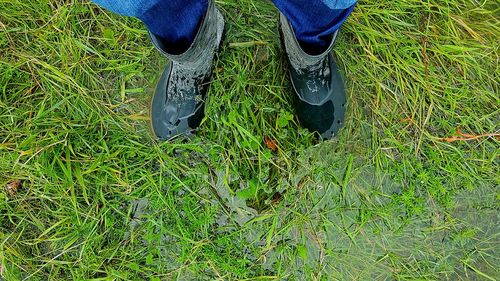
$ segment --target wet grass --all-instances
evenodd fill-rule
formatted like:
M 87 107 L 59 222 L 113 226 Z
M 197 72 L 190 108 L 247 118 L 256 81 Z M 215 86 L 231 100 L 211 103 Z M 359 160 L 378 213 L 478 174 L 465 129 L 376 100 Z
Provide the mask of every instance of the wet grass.
M 206 117 L 197 137 L 189 141 L 156 142 L 151 136 L 148 119 L 148 105 L 152 88 L 165 61 L 151 46 L 141 22 L 107 13 L 89 2 L 48 0 L 0 0 L 0 239 L 0 279 L 11 280 L 482 280 L 499 279 L 499 181 L 498 172 L 499 133 L 498 8 L 493 1 L 362 1 L 344 27 L 334 52 L 345 74 L 349 91 L 349 111 L 345 128 L 335 140 L 317 144 L 315 136 L 300 127 L 293 115 L 289 82 L 277 36 L 277 12 L 268 1 L 217 1 L 227 20 L 227 36 L 210 91 Z M 277 143 L 277 152 L 267 148 L 265 138 Z

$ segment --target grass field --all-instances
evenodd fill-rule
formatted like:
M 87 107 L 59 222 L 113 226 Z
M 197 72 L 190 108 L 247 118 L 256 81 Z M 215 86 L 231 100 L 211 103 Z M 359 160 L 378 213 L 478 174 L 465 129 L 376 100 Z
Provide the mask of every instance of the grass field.
M 500 122 L 499 69 L 499 10 L 498 1 L 448 0 L 385 0 L 375 1 L 361 0 L 352 17 L 346 23 L 334 51 L 346 76 L 349 98 L 348 118 L 345 127 L 335 140 L 322 143 L 296 123 L 291 105 L 292 95 L 277 35 L 277 11 L 270 2 L 262 0 L 225 0 L 217 2 L 226 18 L 228 30 L 207 103 L 207 117 L 195 139 L 156 143 L 149 129 L 148 105 L 155 82 L 166 61 L 152 48 L 141 22 L 108 13 L 86 0 L 0 0 L 0 280 L 500 280 L 500 210 L 499 143 Z M 277 142 L 277 152 L 266 147 L 265 138 Z

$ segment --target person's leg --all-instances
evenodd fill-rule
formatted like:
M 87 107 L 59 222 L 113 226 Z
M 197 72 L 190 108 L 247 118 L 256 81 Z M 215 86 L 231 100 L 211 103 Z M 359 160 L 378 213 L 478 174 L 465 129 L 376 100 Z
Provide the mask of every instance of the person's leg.
M 322 139 L 329 139 L 335 136 L 343 125 L 347 105 L 345 88 L 342 76 L 331 53 L 336 37 L 339 28 L 353 10 L 356 0 L 272 0 L 280 10 L 280 34 L 287 55 L 291 80 L 296 97 L 295 102 L 296 113 L 302 125 L 311 131 L 319 133 Z
M 109 10 L 122 15 L 137 17 L 147 26 L 148 30 L 162 40 L 170 53 L 180 53 L 186 50 L 192 43 L 199 27 L 201 21 L 206 12 L 208 5 L 208 0 L 143 0 L 139 1 L 135 0 L 92 0 L 97 4 Z
M 273 0 L 278 9 L 284 14 L 292 26 L 299 42 L 304 49 L 310 53 L 321 53 L 329 46 L 332 36 L 340 27 L 352 12 L 357 1 L 358 0 Z
M 221 41 L 224 28 L 224 19 L 213 0 L 92 0 L 97 4 L 121 15 L 137 17 L 143 21 L 147 27 L 153 44 L 159 52 L 170 60 L 158 82 L 152 101 L 150 114 L 152 128 L 157 137 L 164 140 L 180 135 L 189 134 L 200 125 L 204 114 L 204 106 L 213 67 L 212 63 Z

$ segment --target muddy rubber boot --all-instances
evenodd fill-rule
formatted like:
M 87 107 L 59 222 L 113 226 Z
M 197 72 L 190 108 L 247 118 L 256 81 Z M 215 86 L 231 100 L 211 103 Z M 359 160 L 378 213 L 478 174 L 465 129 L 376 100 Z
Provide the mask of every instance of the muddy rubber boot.
M 167 140 L 179 135 L 191 135 L 200 124 L 204 116 L 204 110 L 205 100 L 212 74 L 214 57 L 221 42 L 224 28 L 224 20 L 222 15 L 211 0 L 192 44 L 186 51 L 178 55 L 168 53 L 166 47 L 155 35 L 150 33 L 151 39 L 156 49 L 170 60 L 158 83 L 152 100 L 151 113 L 151 120 L 153 131 L 160 140 Z
M 336 32 L 332 37 L 329 46 L 325 51 L 318 55 L 310 55 L 301 47 L 296 37 L 292 27 L 284 15 L 280 13 L 280 32 L 282 43 L 286 51 L 289 64 L 289 70 L 293 87 L 296 94 L 295 105 L 296 113 L 301 124 L 312 132 L 318 132 L 322 139 L 330 139 L 335 136 L 343 125 L 345 116 L 346 104 L 346 94 L 343 80 L 335 61 L 331 51 L 337 35 Z

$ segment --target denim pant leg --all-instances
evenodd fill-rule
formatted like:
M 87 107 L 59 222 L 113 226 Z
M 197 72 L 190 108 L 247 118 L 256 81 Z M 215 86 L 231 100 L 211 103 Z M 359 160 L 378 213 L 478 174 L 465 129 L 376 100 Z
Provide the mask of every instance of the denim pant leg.
M 188 48 L 193 41 L 200 23 L 206 12 L 208 5 L 208 0 L 92 0 L 97 4 L 105 8 L 121 15 L 137 17 L 144 23 L 151 32 L 161 38 L 167 44 L 164 44 L 173 48 L 168 52 L 177 53 Z
M 287 18 L 293 27 L 298 40 L 306 51 L 313 53 L 318 53 L 327 48 L 331 37 L 340 27 L 354 9 L 357 0 L 273 0 L 274 3 Z

